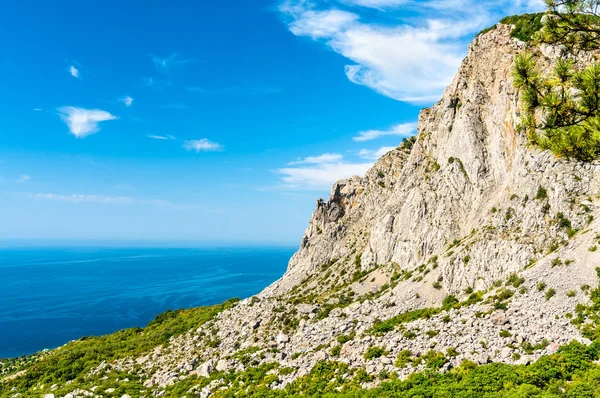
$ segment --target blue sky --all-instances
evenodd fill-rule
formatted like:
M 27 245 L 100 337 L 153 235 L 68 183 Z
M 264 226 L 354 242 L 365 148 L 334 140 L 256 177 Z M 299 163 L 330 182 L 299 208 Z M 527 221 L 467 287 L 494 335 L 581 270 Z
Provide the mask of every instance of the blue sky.
M 541 1 L 407 0 L 264 0 L 221 2 L 197 1 L 6 1 L 0 14 L 0 88 L 0 239 L 131 240 L 298 244 L 318 197 L 326 197 L 334 180 L 364 173 L 377 157 L 414 133 L 419 109 L 436 101 L 454 74 L 472 37 L 504 15 L 542 9 Z

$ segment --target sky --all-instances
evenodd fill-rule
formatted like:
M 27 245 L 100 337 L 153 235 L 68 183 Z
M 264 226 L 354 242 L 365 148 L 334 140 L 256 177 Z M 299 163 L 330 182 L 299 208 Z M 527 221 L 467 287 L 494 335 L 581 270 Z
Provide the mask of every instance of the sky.
M 0 17 L 0 214 L 0 240 L 52 241 L 56 240 L 173 241 L 298 245 L 319 197 L 327 197 L 335 180 L 364 174 L 377 158 L 415 132 L 419 110 L 436 102 L 458 68 L 474 35 L 506 15 L 543 10 L 543 0 L 343 0 L 121 1 L 26 1 L 3 1 Z

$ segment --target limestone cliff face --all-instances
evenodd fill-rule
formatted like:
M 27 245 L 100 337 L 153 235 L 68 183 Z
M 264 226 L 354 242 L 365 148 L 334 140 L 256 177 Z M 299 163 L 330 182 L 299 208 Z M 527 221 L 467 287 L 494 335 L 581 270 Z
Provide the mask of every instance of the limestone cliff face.
M 360 255 L 362 267 L 368 269 L 382 264 L 395 263 L 403 269 L 414 269 L 433 255 L 440 256 L 444 288 L 449 293 L 469 287 L 479 289 L 488 288 L 493 281 L 520 270 L 555 241 L 567 239 L 566 231 L 551 221 L 560 213 L 576 228 L 584 228 L 589 217 L 582 202 L 600 192 L 600 166 L 557 159 L 551 154 L 531 148 L 524 136 L 518 133 L 519 113 L 518 94 L 513 87 L 511 73 L 514 58 L 526 45 L 510 37 L 511 26 L 499 25 L 496 29 L 475 39 L 456 76 L 438 103 L 420 114 L 417 140 L 412 151 L 395 150 L 385 156 L 362 178 L 355 177 L 335 184 L 328 202 L 319 202 L 299 250 L 291 260 L 286 275 L 264 293 L 282 294 L 318 270 L 321 264 L 356 253 Z M 543 47 L 538 54 L 542 65 L 551 64 L 557 52 Z M 442 256 L 453 241 L 464 240 L 452 255 Z M 535 198 L 540 187 L 546 191 L 548 198 Z

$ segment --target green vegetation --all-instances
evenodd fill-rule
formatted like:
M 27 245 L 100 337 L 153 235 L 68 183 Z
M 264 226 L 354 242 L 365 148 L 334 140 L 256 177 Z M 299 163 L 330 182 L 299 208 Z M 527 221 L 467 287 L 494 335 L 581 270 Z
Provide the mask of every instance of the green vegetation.
M 579 69 L 572 58 L 562 58 L 557 60 L 549 74 L 542 73 L 533 54 L 525 52 L 516 57 L 513 69 L 514 86 L 520 91 L 524 109 L 524 115 L 521 120 L 521 128 L 528 136 L 531 143 L 543 149 L 549 149 L 558 156 L 590 162 L 600 156 L 600 63 L 596 62 Z M 600 2 L 593 0 L 547 0 L 549 8 L 542 25 L 540 16 L 512 17 L 517 27 L 512 32 L 512 36 L 528 42 L 545 43 L 562 46 L 575 55 L 580 50 L 588 51 L 598 49 L 600 36 Z
M 505 329 L 503 330 L 499 333 L 500 337 L 507 338 L 507 337 L 511 337 L 513 335 L 507 330 Z
M 407 350 L 403 350 L 398 354 L 397 358 L 395 362 L 395 366 L 399 368 L 405 368 L 410 362 L 411 364 L 411 358 L 413 355 L 411 351 Z
M 600 17 L 599 2 L 595 0 L 554 0 L 550 1 L 546 0 L 549 7 L 548 13 L 551 15 L 545 22 L 544 29 L 540 32 L 539 39 L 542 42 L 552 44 L 560 44 L 564 46 L 572 53 L 582 50 L 586 51 L 598 49 L 600 40 Z
M 541 30 L 542 26 L 541 21 L 543 14 L 538 13 L 536 14 L 526 14 L 510 16 L 504 18 L 499 22 L 506 25 L 514 25 L 515 27 L 511 32 L 511 36 L 525 42 L 531 42 L 537 32 Z M 493 30 L 498 26 L 494 25 L 481 31 L 478 35 L 481 35 Z
M 379 358 L 382 356 L 387 354 L 387 351 L 383 348 L 375 346 L 370 346 L 367 350 L 364 355 L 365 360 L 369 360 Z
M 593 63 L 582 71 L 576 70 L 573 60 L 558 59 L 550 76 L 542 76 L 534 56 L 528 53 L 522 53 L 516 57 L 513 72 L 515 87 L 520 90 L 524 109 L 524 115 L 521 120 L 521 128 L 527 135 L 531 143 L 543 149 L 550 149 L 556 156 L 586 161 L 592 161 L 600 155 L 600 63 Z
M 525 278 L 523 277 L 519 277 L 517 273 L 511 273 L 508 278 L 506 284 L 506 286 L 514 286 L 512 287 L 517 288 L 520 286 L 525 282 Z
M 483 292 L 477 292 L 470 295 L 468 299 L 463 302 L 458 301 L 455 296 L 449 295 L 443 300 L 441 308 L 424 308 L 411 311 L 404 313 L 383 321 L 378 319 L 374 322 L 373 326 L 369 331 L 369 333 L 376 334 L 384 334 L 395 330 L 398 325 L 411 322 L 420 319 L 428 319 L 439 314 L 443 311 L 464 306 L 468 306 L 482 301 Z
M 416 142 L 417 138 L 417 136 L 410 136 L 412 137 L 405 138 L 403 139 L 401 145 L 397 148 L 406 152 L 410 152 Z
M 361 389 L 361 384 L 373 380 L 363 369 L 354 370 L 339 362 L 320 362 L 305 376 L 291 383 L 281 390 L 272 390 L 267 386 L 279 377 L 267 372 L 278 367 L 274 363 L 236 373 L 218 373 L 211 377 L 212 381 L 222 378 L 233 386 L 216 392 L 215 397 L 220 398 L 236 396 L 258 398 L 309 397 L 345 398 L 438 397 L 505 397 L 509 398 L 532 397 L 596 397 L 600 386 L 600 366 L 593 362 L 600 359 L 600 342 L 587 346 L 574 342 L 559 349 L 557 353 L 543 357 L 531 365 L 510 365 L 495 363 L 479 366 L 469 361 L 463 361 L 461 365 L 445 373 L 436 371 L 448 361 L 442 353 L 431 351 L 415 359 L 410 351 L 402 351 L 396 361 L 396 366 L 405 367 L 410 364 L 425 363 L 426 371 L 413 374 L 402 381 L 389 374 L 390 379 L 374 389 Z M 194 385 L 203 386 L 209 384 L 210 379 L 197 379 L 192 377 L 177 385 L 169 388 L 165 397 L 181 397 Z
M 514 25 L 515 27 L 511 32 L 511 37 L 515 38 L 524 42 L 531 42 L 534 38 L 536 33 L 542 29 L 542 25 L 541 21 L 544 14 L 538 13 L 533 14 L 528 14 L 516 15 L 503 18 L 500 22 L 506 25 Z
M 542 200 L 548 198 L 547 191 L 544 187 L 540 186 L 537 191 L 535 196 L 534 199 L 538 200 Z

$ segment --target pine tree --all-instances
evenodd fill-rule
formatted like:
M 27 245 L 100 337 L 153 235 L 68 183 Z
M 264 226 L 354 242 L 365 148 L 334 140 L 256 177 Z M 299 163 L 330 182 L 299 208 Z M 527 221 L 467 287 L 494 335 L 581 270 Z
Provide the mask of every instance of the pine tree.
M 546 0 L 548 8 L 544 22 L 544 28 L 541 33 L 540 38 L 542 42 L 552 44 L 561 44 L 571 51 L 584 50 L 591 50 L 599 48 L 600 34 L 600 0 Z
M 524 53 L 516 57 L 513 69 L 513 76 L 515 87 L 520 90 L 524 111 L 524 115 L 521 120 L 521 127 L 527 134 L 531 142 L 560 156 L 585 161 L 590 161 L 600 157 L 600 63 L 593 63 L 582 70 L 578 69 L 572 58 L 566 57 L 557 61 L 550 75 L 542 75 L 532 54 Z M 536 39 L 541 42 L 564 45 L 572 54 L 599 48 L 600 30 L 600 19 L 598 15 L 600 0 L 573 0 L 555 1 L 547 0 L 549 8 L 543 22 L 543 26 Z

